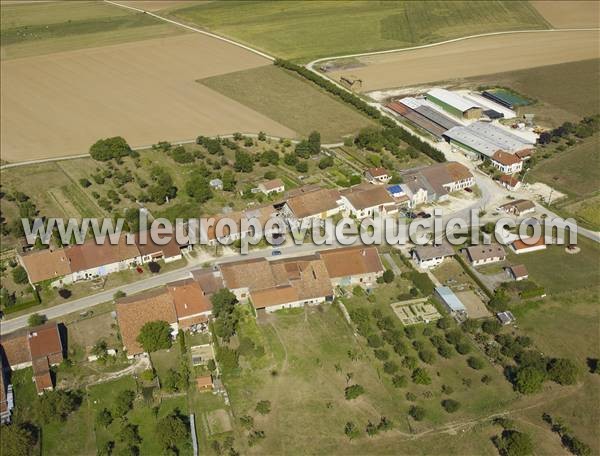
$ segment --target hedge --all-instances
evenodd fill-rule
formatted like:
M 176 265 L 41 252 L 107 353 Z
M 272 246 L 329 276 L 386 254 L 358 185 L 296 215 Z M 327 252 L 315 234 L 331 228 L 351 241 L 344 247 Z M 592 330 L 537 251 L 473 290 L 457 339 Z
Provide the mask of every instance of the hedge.
M 493 296 L 493 294 L 483 283 L 465 262 L 459 253 L 455 257 L 462 267 L 465 272 L 471 277 L 487 296 L 491 299 Z
M 400 127 L 391 119 L 382 115 L 380 111 L 363 100 L 359 97 L 341 88 L 337 85 L 302 66 L 282 59 L 276 59 L 274 63 L 275 65 L 294 72 L 316 84 L 330 93 L 339 97 L 345 102 L 350 104 L 363 113 L 375 120 L 378 120 L 383 127 L 390 129 L 394 129 L 395 134 L 406 143 L 420 151 L 434 160 L 440 162 L 446 162 L 444 154 L 427 143 L 423 141 L 417 136 Z

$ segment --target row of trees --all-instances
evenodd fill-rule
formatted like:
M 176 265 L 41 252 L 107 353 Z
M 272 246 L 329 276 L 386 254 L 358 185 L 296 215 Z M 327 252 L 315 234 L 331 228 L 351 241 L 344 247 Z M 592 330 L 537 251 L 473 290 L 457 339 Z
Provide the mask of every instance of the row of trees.
M 391 119 L 382 115 L 380 111 L 357 96 L 341 88 L 332 82 L 316 74 L 302 66 L 282 59 L 277 59 L 274 64 L 285 69 L 295 72 L 333 94 L 339 97 L 345 102 L 350 104 L 368 116 L 380 122 L 386 130 L 392 130 L 392 134 L 411 146 L 431 157 L 433 159 L 441 162 L 445 161 L 444 155 L 439 151 L 429 144 L 423 141 L 417 136 L 400 127 Z
M 569 142 L 569 136 L 573 135 L 581 139 L 587 138 L 600 131 L 600 114 L 596 114 L 596 115 L 585 117 L 576 124 L 570 122 L 566 122 L 550 131 L 541 133 L 537 143 L 543 145 L 553 142 L 557 142 L 566 137 Z M 570 145 L 574 145 L 575 141 L 571 141 Z

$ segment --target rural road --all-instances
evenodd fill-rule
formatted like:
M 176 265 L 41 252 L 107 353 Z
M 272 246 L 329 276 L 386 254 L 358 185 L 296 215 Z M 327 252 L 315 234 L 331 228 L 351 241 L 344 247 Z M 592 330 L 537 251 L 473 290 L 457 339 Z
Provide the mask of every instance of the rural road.
M 190 277 L 190 271 L 202 268 L 200 262 L 193 262 L 179 269 L 154 276 L 143 280 L 113 288 L 98 293 L 34 312 L 14 318 L 0 321 L 0 334 L 6 334 L 27 326 L 27 320 L 32 313 L 44 314 L 50 320 L 75 312 L 80 312 L 99 304 L 113 300 L 115 292 L 122 291 L 130 295 L 161 286 L 174 281 Z M 279 248 L 282 254 L 276 258 L 284 258 L 288 256 L 296 256 L 300 254 L 308 254 L 341 246 L 335 242 L 333 245 L 324 245 L 320 246 L 312 244 L 295 245 Z M 253 251 L 242 257 L 235 255 L 220 258 L 214 261 L 213 264 L 223 264 L 243 260 L 258 258 L 271 257 L 271 249 L 264 249 L 257 251 Z

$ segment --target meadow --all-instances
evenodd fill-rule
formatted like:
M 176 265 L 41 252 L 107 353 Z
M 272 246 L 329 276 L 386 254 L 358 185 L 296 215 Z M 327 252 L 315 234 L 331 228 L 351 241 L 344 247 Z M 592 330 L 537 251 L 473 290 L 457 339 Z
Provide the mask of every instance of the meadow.
M 16 2 L 2 5 L 1 32 L 1 59 L 5 60 L 92 47 L 112 45 L 132 41 L 169 36 L 182 33 L 181 29 L 176 28 L 149 16 L 102 2 L 88 1 L 76 2 Z
M 200 80 L 201 84 L 234 100 L 249 108 L 266 116 L 306 137 L 313 129 L 321 132 L 323 142 L 339 142 L 344 136 L 356 134 L 358 129 L 375 124 L 370 119 L 349 107 L 341 101 L 294 74 L 275 66 L 264 66 L 247 70 L 230 73 Z
M 351 76 L 362 79 L 362 92 L 408 86 L 417 87 L 441 81 L 455 81 L 460 79 L 508 71 L 520 70 L 539 66 L 597 58 L 598 54 L 597 44 L 600 34 L 597 30 L 559 33 L 522 33 L 474 38 L 427 48 L 362 57 L 358 59 L 360 65 L 351 69 L 343 69 L 326 73 L 332 80 L 338 80 L 342 76 Z
M 233 38 L 279 57 L 301 61 L 322 57 L 405 47 L 463 36 L 494 31 L 547 28 L 547 24 L 534 8 L 525 2 L 473 2 L 463 1 L 422 3 L 405 1 L 383 2 L 355 1 L 259 2 L 213 2 L 170 11 L 172 16 Z

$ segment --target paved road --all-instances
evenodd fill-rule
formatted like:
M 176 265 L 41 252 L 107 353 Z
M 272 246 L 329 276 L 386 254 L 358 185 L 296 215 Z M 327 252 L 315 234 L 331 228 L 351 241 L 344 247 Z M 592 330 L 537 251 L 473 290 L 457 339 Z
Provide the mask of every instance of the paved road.
M 129 284 L 113 288 L 88 296 L 45 309 L 40 310 L 36 313 L 44 314 L 49 319 L 55 319 L 74 312 L 80 312 L 102 303 L 112 300 L 115 292 L 122 291 L 130 295 L 161 286 L 170 282 L 190 277 L 190 271 L 201 268 L 201 261 L 193 261 L 184 267 Z M 309 254 L 319 251 L 337 247 L 341 245 L 336 243 L 332 245 L 319 246 L 311 244 L 296 245 L 280 248 L 282 255 L 276 258 L 282 258 L 304 254 Z M 27 320 L 34 312 L 14 318 L 0 321 L 0 334 L 6 334 L 27 326 Z M 213 264 L 220 264 L 249 259 L 265 257 L 271 257 L 272 249 L 257 250 L 243 256 L 233 255 L 216 259 Z

